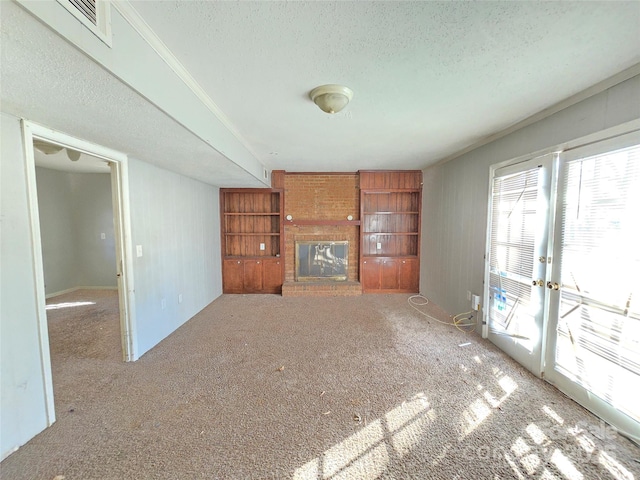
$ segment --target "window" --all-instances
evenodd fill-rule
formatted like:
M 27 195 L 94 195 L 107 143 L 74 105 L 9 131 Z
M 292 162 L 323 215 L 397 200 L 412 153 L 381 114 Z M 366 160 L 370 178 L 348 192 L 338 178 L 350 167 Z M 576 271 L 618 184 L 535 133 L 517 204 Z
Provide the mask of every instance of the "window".
M 486 334 L 491 341 L 535 374 L 541 376 L 636 441 L 640 441 L 640 408 L 637 398 L 637 386 L 640 381 L 640 204 L 640 130 L 558 152 L 493 169 L 489 208 L 487 261 L 485 274 Z

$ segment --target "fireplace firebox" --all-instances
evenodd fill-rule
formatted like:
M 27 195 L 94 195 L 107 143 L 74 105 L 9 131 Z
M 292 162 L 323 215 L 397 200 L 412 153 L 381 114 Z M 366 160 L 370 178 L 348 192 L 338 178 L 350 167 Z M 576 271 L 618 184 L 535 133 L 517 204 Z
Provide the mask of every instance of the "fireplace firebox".
M 300 282 L 309 281 L 347 281 L 348 251 L 349 241 L 295 241 L 295 280 Z

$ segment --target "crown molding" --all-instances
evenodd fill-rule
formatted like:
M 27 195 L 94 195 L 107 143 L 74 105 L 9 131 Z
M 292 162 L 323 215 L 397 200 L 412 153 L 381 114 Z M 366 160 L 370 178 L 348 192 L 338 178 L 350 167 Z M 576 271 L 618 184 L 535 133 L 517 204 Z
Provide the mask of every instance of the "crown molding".
M 262 165 L 257 154 L 246 140 L 238 131 L 229 119 L 194 78 L 186 68 L 178 59 L 142 17 L 136 9 L 132 6 L 128 0 L 112 0 L 111 4 L 136 31 L 194 94 L 223 125 L 247 150 L 258 162 Z
M 427 168 L 439 166 L 462 156 L 474 150 L 506 136 L 514 132 L 553 115 L 569 107 L 634 77 L 640 75 L 640 62 L 580 92 L 557 103 L 529 117 L 483 139 L 426 167 Z

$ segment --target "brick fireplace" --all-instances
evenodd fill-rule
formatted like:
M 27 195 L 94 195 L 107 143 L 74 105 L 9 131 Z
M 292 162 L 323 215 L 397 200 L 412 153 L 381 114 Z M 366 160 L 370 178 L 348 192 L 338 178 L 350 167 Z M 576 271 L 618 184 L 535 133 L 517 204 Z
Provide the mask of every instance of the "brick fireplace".
M 283 296 L 335 295 L 343 296 L 361 294 L 361 287 L 358 281 L 359 245 L 359 194 L 358 173 L 282 173 L 280 180 L 284 186 L 285 196 L 284 214 L 285 266 L 285 277 L 282 292 Z M 296 242 L 327 244 L 333 242 L 348 242 L 348 258 L 343 280 L 317 278 L 299 281 L 296 277 Z
M 349 241 L 331 241 L 319 239 L 310 241 L 296 241 L 294 257 L 295 261 L 295 281 L 299 282 L 310 281 L 347 281 Z

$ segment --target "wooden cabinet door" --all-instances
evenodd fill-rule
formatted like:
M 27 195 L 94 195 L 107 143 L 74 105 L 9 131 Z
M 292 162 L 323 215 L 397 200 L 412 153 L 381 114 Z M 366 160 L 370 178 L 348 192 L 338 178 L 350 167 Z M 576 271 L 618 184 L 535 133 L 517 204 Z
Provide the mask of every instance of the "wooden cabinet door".
M 246 259 L 244 262 L 244 279 L 243 283 L 244 289 L 244 293 L 257 293 L 262 291 L 263 285 L 262 279 L 263 273 L 263 265 L 262 260 Z
M 399 267 L 399 289 L 407 292 L 415 293 L 419 291 L 419 263 L 417 258 L 409 258 L 407 259 L 401 259 Z
M 380 263 L 379 259 L 373 258 L 366 258 L 363 260 L 361 276 L 363 289 L 365 291 L 380 290 Z
M 263 259 L 263 278 L 262 291 L 265 293 L 281 293 L 283 281 L 282 268 L 282 261 L 278 258 Z
M 235 294 L 239 293 L 243 293 L 243 282 L 244 272 L 243 274 L 244 267 L 243 260 L 229 259 L 223 261 L 223 293 L 231 293 Z
M 381 270 L 381 290 L 397 290 L 399 287 L 398 271 L 399 265 L 399 260 L 390 258 L 387 258 L 382 261 Z

